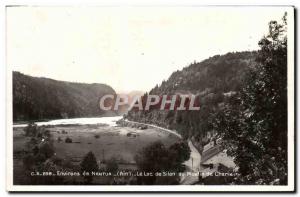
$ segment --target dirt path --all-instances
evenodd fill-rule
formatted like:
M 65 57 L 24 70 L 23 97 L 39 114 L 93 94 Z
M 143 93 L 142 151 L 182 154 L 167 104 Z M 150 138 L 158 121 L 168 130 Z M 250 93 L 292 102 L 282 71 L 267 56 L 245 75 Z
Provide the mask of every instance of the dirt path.
M 196 149 L 191 141 L 192 140 L 188 140 L 188 144 L 190 148 L 191 152 L 190 159 L 183 163 L 187 166 L 188 170 L 185 171 L 187 172 L 199 172 L 200 170 L 201 155 L 200 154 L 197 149 Z M 198 182 L 198 176 L 192 176 L 186 175 L 181 177 L 181 184 L 187 185 L 191 185 L 197 182 Z
M 191 150 L 191 152 L 190 159 L 183 163 L 185 164 L 185 165 L 189 167 L 191 171 L 196 172 L 198 172 L 200 170 L 200 166 L 201 156 L 200 154 L 194 146 L 190 140 L 188 140 L 188 144 Z

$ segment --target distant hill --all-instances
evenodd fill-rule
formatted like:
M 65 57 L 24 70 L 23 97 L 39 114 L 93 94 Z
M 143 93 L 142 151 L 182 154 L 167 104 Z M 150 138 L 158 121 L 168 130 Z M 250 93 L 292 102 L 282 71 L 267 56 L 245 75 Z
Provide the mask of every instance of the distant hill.
M 127 113 L 130 106 L 129 103 L 131 103 L 136 96 L 140 96 L 139 97 L 143 95 L 144 93 L 144 92 L 136 90 L 132 91 L 126 92 L 120 92 L 116 93 L 122 98 L 124 97 L 128 99 L 128 104 L 123 105 L 119 106 L 118 110 L 118 114 L 123 115 Z
M 167 81 L 164 81 L 152 89 L 148 94 L 161 95 L 166 94 L 170 95 L 175 94 L 186 94 L 190 93 L 198 96 L 201 109 L 198 111 L 173 111 L 153 109 L 148 111 L 130 111 L 126 116 L 128 119 L 140 122 L 146 122 L 162 126 L 166 128 L 175 129 L 187 138 L 194 138 L 201 143 L 213 133 L 211 123 L 213 118 L 213 114 L 221 108 L 225 100 L 236 93 L 241 87 L 247 69 L 255 64 L 257 52 L 237 52 L 235 53 L 228 53 L 224 55 L 217 55 L 209 58 L 199 63 L 193 63 L 179 71 L 173 72 Z
M 78 117 L 101 116 L 117 115 L 115 112 L 107 112 L 99 110 L 99 99 L 106 94 L 116 94 L 114 90 L 110 86 L 103 84 L 95 84 L 75 83 L 55 80 L 41 77 L 42 78 L 25 75 L 19 72 L 13 72 L 13 121 L 26 120 L 55 119 L 64 118 Z

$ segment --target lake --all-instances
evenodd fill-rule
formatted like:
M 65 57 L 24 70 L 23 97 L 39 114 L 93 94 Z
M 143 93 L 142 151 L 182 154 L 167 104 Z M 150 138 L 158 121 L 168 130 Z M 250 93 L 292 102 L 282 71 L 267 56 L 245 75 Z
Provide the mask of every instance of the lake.
M 114 116 L 112 117 L 99 117 L 81 118 L 75 118 L 63 119 L 59 119 L 47 121 L 35 122 L 38 126 L 49 125 L 77 125 L 75 124 L 82 125 L 101 124 L 106 124 L 110 126 L 116 126 L 116 121 L 120 120 L 123 117 L 121 116 Z M 14 124 L 13 127 L 23 127 L 27 126 L 27 124 Z

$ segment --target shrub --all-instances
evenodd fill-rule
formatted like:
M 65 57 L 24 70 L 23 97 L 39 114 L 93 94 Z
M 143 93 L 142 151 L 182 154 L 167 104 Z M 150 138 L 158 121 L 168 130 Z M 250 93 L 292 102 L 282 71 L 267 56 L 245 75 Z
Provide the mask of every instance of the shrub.
M 29 123 L 27 127 L 24 128 L 25 136 L 36 136 L 38 132 L 38 130 L 37 125 L 33 123 Z
M 68 137 L 65 139 L 65 143 L 72 143 L 72 139 Z
M 50 131 L 49 130 L 45 130 L 44 132 L 44 136 L 50 138 L 51 136 Z
M 143 130 L 147 129 L 148 128 L 145 124 L 144 126 L 141 126 L 140 129 Z

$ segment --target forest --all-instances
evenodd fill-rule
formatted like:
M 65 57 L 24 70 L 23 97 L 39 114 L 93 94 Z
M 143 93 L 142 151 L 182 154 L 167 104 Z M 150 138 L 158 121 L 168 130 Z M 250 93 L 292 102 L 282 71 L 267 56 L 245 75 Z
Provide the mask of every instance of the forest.
M 59 81 L 52 79 L 28 76 L 19 72 L 13 72 L 13 121 L 28 121 L 41 120 L 56 119 L 78 117 L 108 116 L 112 115 L 116 115 L 116 113 L 111 111 L 103 111 L 98 106 L 98 101 L 102 96 L 107 94 L 116 95 L 116 93 L 110 86 L 103 84 L 90 84 Z

